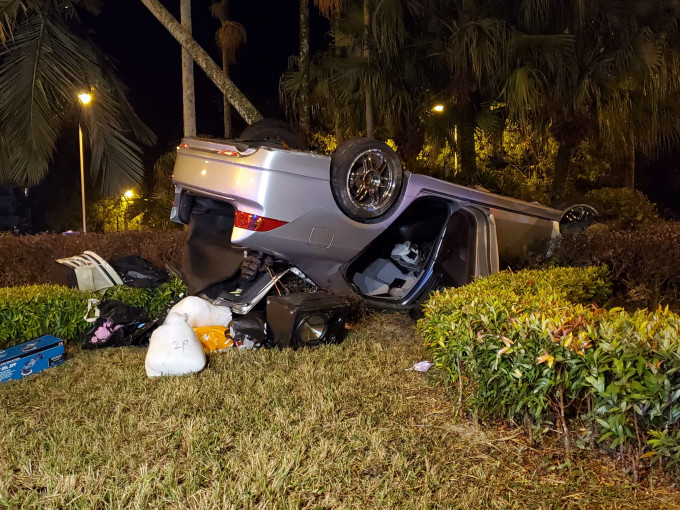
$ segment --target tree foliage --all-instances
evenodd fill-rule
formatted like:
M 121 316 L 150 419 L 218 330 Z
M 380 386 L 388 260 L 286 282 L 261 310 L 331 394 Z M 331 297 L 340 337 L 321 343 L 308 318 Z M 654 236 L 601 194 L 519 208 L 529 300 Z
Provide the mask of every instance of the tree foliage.
M 476 168 L 479 161 L 475 141 L 482 131 L 489 143 L 503 148 L 503 132 L 509 125 L 545 144 L 552 140 L 556 145 L 550 176 L 553 197 L 564 195 L 583 172 L 574 163 L 584 145 L 596 146 L 612 171 L 609 179 L 633 187 L 635 152 L 654 155 L 680 141 L 679 89 L 680 59 L 679 0 L 652 2 L 645 0 L 512 0 L 423 0 L 416 2 L 389 0 L 371 1 L 370 59 L 362 54 L 363 0 L 343 1 L 332 25 L 330 50 L 316 55 L 310 72 L 312 111 L 316 125 L 341 137 L 360 135 L 365 125 L 364 92 L 368 86 L 375 106 L 376 128 L 383 138 L 393 137 L 403 153 L 418 154 L 426 140 L 431 150 L 448 148 L 458 154 L 461 169 L 456 178 L 469 183 L 481 180 L 486 168 Z M 295 117 L 299 77 L 294 70 L 282 76 L 281 97 L 290 114 Z M 437 115 L 429 113 L 434 104 L 442 104 L 445 110 Z
M 45 176 L 61 131 L 78 119 L 82 125 L 90 150 L 90 170 L 92 177 L 99 180 L 104 193 L 113 193 L 124 187 L 133 186 L 142 180 L 143 172 L 139 142 L 153 143 L 156 136 L 138 119 L 126 98 L 126 89 L 116 76 L 112 62 L 96 47 L 82 26 L 78 8 L 97 14 L 100 2 L 93 0 L 70 1 L 66 0 L 23 1 L 1 0 L 0 5 L 0 41 L 4 44 L 0 51 L 0 179 L 25 186 L 35 185 Z M 79 108 L 77 96 L 80 91 L 92 92 L 93 100 L 88 107 Z

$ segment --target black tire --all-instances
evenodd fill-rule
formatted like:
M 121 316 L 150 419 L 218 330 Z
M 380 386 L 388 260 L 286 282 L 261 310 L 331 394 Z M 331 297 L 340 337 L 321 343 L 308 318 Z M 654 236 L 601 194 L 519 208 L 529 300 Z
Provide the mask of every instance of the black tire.
M 562 210 L 560 222 L 560 231 L 563 233 L 578 232 L 584 230 L 600 219 L 600 214 L 595 204 L 591 201 L 582 197 L 571 197 L 555 205 L 555 208 Z
M 398 156 L 388 145 L 380 141 L 366 138 L 359 138 L 345 142 L 336 149 L 331 158 L 331 190 L 338 206 L 347 217 L 360 222 L 370 222 L 389 214 L 399 199 L 403 178 L 403 171 Z
M 246 141 L 268 142 L 292 149 L 303 149 L 303 142 L 301 136 L 293 130 L 293 128 L 286 122 L 275 119 L 262 119 L 245 128 L 241 134 L 240 139 Z

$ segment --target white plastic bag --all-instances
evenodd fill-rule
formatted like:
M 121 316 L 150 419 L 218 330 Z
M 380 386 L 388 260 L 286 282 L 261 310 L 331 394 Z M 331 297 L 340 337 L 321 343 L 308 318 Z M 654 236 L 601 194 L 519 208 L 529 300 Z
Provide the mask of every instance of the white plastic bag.
M 228 326 L 232 318 L 231 310 L 227 307 L 221 307 L 215 306 L 204 299 L 194 296 L 190 296 L 181 300 L 171 308 L 170 312 L 187 315 L 187 324 L 192 328 L 212 326 Z
M 206 363 L 206 358 L 201 344 L 192 328 L 187 324 L 185 315 L 170 312 L 161 326 L 154 330 L 151 336 L 145 363 L 146 372 L 149 377 L 155 377 L 165 375 L 181 375 L 202 370 Z

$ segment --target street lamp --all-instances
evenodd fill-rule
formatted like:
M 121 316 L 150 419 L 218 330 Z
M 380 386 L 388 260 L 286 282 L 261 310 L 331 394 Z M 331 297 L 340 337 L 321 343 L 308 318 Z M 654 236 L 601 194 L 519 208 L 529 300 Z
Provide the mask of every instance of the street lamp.
M 128 190 L 123 193 L 124 206 L 124 212 L 123 210 L 124 218 L 124 226 L 126 232 L 128 229 L 128 214 L 129 200 L 133 198 L 134 194 L 133 190 L 128 189 Z
M 83 233 L 87 233 L 86 226 L 86 201 L 85 196 L 84 173 L 84 164 L 83 141 L 83 135 L 80 120 L 79 122 L 79 142 L 80 164 L 81 197 L 82 213 L 82 229 Z M 81 92 L 78 96 L 81 103 L 84 106 L 88 105 L 92 99 L 92 95 L 86 92 Z

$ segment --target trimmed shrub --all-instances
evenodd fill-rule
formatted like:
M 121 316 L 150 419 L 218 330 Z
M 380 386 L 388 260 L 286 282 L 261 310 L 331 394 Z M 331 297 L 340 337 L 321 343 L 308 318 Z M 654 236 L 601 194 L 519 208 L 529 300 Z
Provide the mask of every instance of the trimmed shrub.
M 55 234 L 21 235 L 6 233 L 0 234 L 0 287 L 55 283 L 54 270 L 59 266 L 54 260 L 80 254 L 86 250 L 94 251 L 106 259 L 134 254 L 145 258 L 161 267 L 180 264 L 187 233 L 182 230 L 166 230 L 162 231 L 127 232 L 100 234 L 95 233 L 67 235 Z
M 633 228 L 640 228 L 659 219 L 655 207 L 644 194 L 637 190 L 626 188 L 603 188 L 588 192 L 585 197 L 591 200 L 603 217 L 611 221 L 614 226 L 627 229 Z
M 565 236 L 555 254 L 555 262 L 559 264 L 580 267 L 595 265 L 606 265 L 609 269 L 613 284 L 614 293 L 618 300 L 651 309 L 655 308 L 662 302 L 675 310 L 680 309 L 680 273 L 676 264 L 680 257 L 680 222 L 675 222 L 653 224 L 640 231 L 612 230 L 603 225 L 595 225 L 584 232 Z
M 138 289 L 122 285 L 109 288 L 102 299 L 113 299 L 118 300 L 145 310 L 151 319 L 156 317 L 167 309 L 169 304 L 176 298 L 182 294 L 187 295 L 187 289 L 181 280 L 173 277 L 169 283 L 154 288 Z
M 629 314 L 619 309 L 613 309 L 600 315 L 594 323 L 593 345 L 579 365 L 580 370 L 576 372 L 579 381 L 592 397 L 592 412 L 585 417 L 592 421 L 598 431 L 598 442 L 608 441 L 609 446 L 626 445 L 636 447 L 647 444 L 651 452 L 662 455 L 659 445 L 650 442 L 657 434 L 670 431 L 677 439 L 680 432 L 680 317 L 666 309 L 660 309 L 652 313 L 641 311 Z M 680 462 L 680 450 L 676 457 L 674 462 Z
M 89 325 L 83 320 L 87 310 L 87 300 L 95 295 L 64 287 L 55 285 L 30 285 L 21 287 L 5 288 L 0 288 L 0 350 L 44 335 L 49 334 L 68 340 L 78 339 Z
M 638 458 L 650 457 L 667 459 L 667 465 L 680 464 L 680 317 L 667 309 L 651 313 L 643 311 L 629 314 L 620 309 L 605 310 L 592 303 L 602 303 L 608 296 L 607 271 L 603 268 L 559 268 L 541 271 L 505 272 L 478 280 L 467 286 L 435 293 L 425 307 L 425 315 L 418 324 L 437 366 L 444 370 L 447 380 L 459 383 L 461 404 L 483 417 L 521 419 L 530 417 L 538 423 L 553 419 L 564 435 L 566 448 L 570 447 L 569 418 L 578 418 L 590 426 L 593 435 L 600 444 L 622 451 L 629 448 L 638 453 Z
M 20 287 L 0 288 L 0 350 L 47 334 L 62 338 L 66 341 L 79 341 L 89 325 L 84 319 L 87 309 L 88 299 L 97 297 L 92 293 L 55 285 L 29 285 Z M 109 288 L 99 300 L 118 299 L 131 305 L 141 307 L 152 319 L 165 310 L 174 298 L 182 293 L 186 293 L 186 289 L 180 280 L 173 278 L 169 283 L 150 289 L 135 289 L 123 286 Z
M 580 329 L 583 322 L 579 317 L 589 317 L 595 312 L 582 303 L 604 302 L 610 294 L 604 268 L 577 269 L 561 268 L 553 270 L 513 272 L 502 272 L 460 288 L 451 288 L 433 294 L 425 308 L 425 316 L 417 323 L 433 355 L 433 361 L 449 373 L 454 381 L 464 377 L 471 390 L 467 405 L 485 417 L 521 417 L 527 413 L 538 421 L 544 420 L 556 388 L 564 383 L 564 376 L 556 374 L 551 369 L 554 362 L 558 331 L 571 333 L 565 351 L 559 355 L 571 359 L 587 342 L 586 334 Z M 535 362 L 540 357 L 548 354 L 549 367 Z M 573 338 L 575 331 L 579 335 L 576 343 Z

